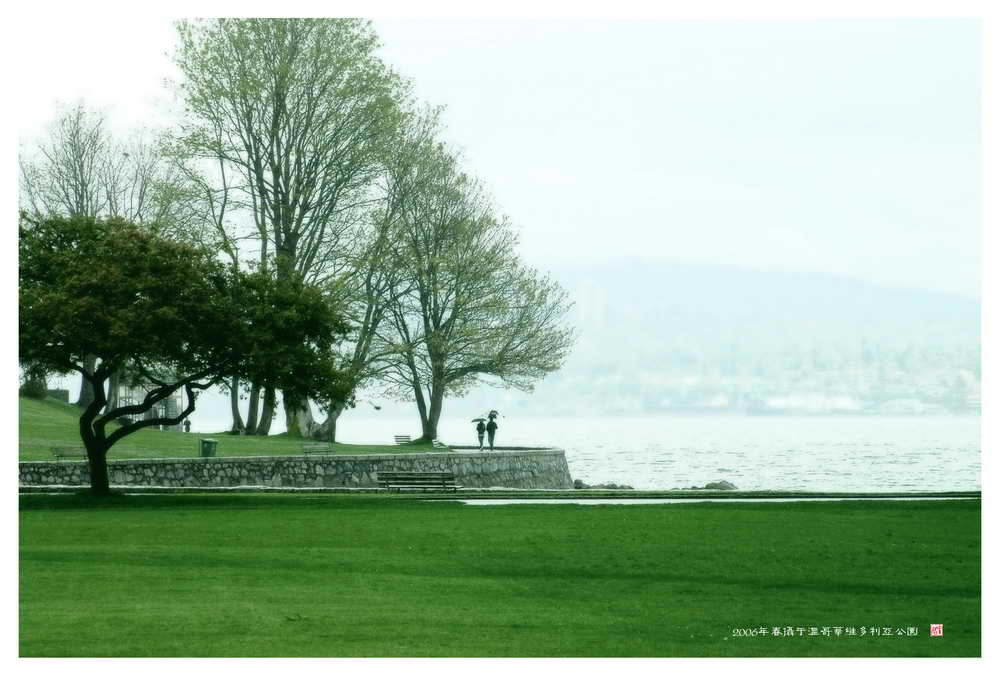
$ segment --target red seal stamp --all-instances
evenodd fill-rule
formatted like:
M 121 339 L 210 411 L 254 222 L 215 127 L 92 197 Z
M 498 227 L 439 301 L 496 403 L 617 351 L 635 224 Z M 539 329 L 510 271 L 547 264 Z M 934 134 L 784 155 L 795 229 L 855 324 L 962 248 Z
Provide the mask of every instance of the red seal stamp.
M 935 636 L 943 636 L 943 624 L 930 624 L 930 636 L 934 637 Z

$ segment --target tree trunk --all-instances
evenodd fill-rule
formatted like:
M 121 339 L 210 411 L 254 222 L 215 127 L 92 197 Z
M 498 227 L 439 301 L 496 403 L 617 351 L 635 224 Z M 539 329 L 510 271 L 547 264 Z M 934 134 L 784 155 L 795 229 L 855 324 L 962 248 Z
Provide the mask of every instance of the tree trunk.
M 431 394 L 431 401 L 430 408 L 423 423 L 423 434 L 422 439 L 425 441 L 433 441 L 438 439 L 437 427 L 442 412 L 443 404 L 444 387 L 436 383 L 432 385 Z
M 104 409 L 104 412 L 110 411 L 118 406 L 119 396 L 119 389 L 121 378 L 121 370 L 116 370 L 109 378 L 107 398 L 108 402 Z
M 285 394 L 284 398 L 287 433 L 289 437 L 308 439 L 316 426 L 309 403 L 306 401 L 293 400 Z
M 312 438 L 321 441 L 336 442 L 337 423 L 340 416 L 345 410 L 346 406 L 342 403 L 331 406 L 328 412 L 326 420 L 322 423 L 313 427 Z
M 422 435 L 420 440 L 429 440 L 433 438 L 427 438 L 429 427 L 429 422 L 426 401 L 421 387 L 418 383 L 414 385 L 414 392 L 421 423 Z
M 239 381 L 238 377 L 233 377 L 230 383 L 230 397 L 232 420 L 231 432 L 234 434 L 244 434 L 245 428 L 239 408 Z
M 276 405 L 275 389 L 269 386 L 264 389 L 263 407 L 261 415 L 261 419 L 256 430 L 256 435 L 267 436 L 273 419 L 274 412 Z
M 93 380 L 84 376 L 83 383 L 90 385 L 91 403 L 82 413 L 79 420 L 79 427 L 80 435 L 86 449 L 92 494 L 98 496 L 106 496 L 110 494 L 110 488 L 106 456 L 109 448 L 103 436 L 103 432 L 96 434 L 93 428 L 93 423 L 107 403 L 107 399 L 104 387 L 104 381 L 108 376 L 104 373 L 94 373 Z M 103 365 L 99 371 L 103 372 Z
M 248 416 L 245 428 L 245 434 L 250 435 L 254 435 L 257 433 L 259 408 L 260 402 L 260 387 L 257 383 L 252 383 L 250 392 Z
M 100 496 L 106 496 L 111 494 L 107 461 L 107 449 L 103 448 L 99 445 L 95 445 L 93 451 L 88 444 L 87 452 L 92 495 Z
M 431 355 L 432 364 L 431 381 L 429 385 L 429 410 L 424 402 L 423 393 L 419 393 L 418 406 L 420 410 L 423 430 L 421 441 L 432 442 L 438 438 L 437 427 L 442 411 L 445 387 L 443 367 Z
M 88 379 L 84 378 L 81 381 L 81 387 L 79 397 L 76 403 L 78 407 L 85 409 L 94 401 L 94 391 L 93 386 Z M 88 355 L 84 357 L 83 368 L 89 373 L 94 373 L 97 361 L 97 357 L 93 355 Z

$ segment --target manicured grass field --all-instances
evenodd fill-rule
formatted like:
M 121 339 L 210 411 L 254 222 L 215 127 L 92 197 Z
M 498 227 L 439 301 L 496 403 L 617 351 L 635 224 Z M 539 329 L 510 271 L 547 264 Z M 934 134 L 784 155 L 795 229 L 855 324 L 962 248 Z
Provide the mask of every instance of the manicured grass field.
M 218 441 L 218 456 L 260 456 L 300 454 L 302 441 L 282 435 L 264 437 L 248 436 L 234 436 L 223 433 L 212 435 L 146 429 L 132 434 L 113 446 L 109 453 L 109 459 L 162 458 L 194 457 L 199 454 L 199 438 L 210 438 Z M 80 411 L 77 407 L 51 399 L 42 401 L 21 397 L 19 401 L 19 461 L 54 461 L 50 448 L 57 446 L 83 446 L 79 435 L 78 420 Z M 442 450 L 432 448 L 430 444 L 377 445 L 334 444 L 334 452 L 340 454 L 414 453 Z M 386 436 L 391 441 L 391 432 Z
M 33 656 L 979 656 L 981 651 L 980 582 L 980 500 L 937 501 L 610 506 L 536 505 L 481 507 L 403 497 L 250 494 L 126 496 L 99 501 L 79 495 L 22 495 L 20 519 L 20 654 Z M 805 635 L 736 637 L 735 630 L 778 627 L 802 628 Z M 870 627 L 917 628 L 917 636 L 870 636 Z M 929 637 L 931 623 L 944 625 L 942 637 Z

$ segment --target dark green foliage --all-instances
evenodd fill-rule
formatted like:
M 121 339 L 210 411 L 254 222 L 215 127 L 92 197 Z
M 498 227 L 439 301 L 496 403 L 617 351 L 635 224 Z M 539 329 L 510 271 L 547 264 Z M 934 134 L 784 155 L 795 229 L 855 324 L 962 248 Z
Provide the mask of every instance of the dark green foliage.
M 46 385 L 44 381 L 30 380 L 29 378 L 19 389 L 19 395 L 21 395 L 35 399 L 44 399 L 47 395 Z
M 207 253 L 158 237 L 149 231 L 122 221 L 54 218 L 35 222 L 23 222 L 19 232 L 19 347 L 22 363 L 62 373 L 79 369 L 85 355 L 97 355 L 106 366 L 121 366 L 132 357 L 168 369 L 195 372 L 208 371 L 231 356 L 222 337 L 233 331 L 236 317 L 231 308 L 225 273 Z
M 347 325 L 320 292 L 297 281 L 276 282 L 264 272 L 243 274 L 224 267 L 207 251 L 164 238 L 147 229 L 122 221 L 84 218 L 31 220 L 23 216 L 19 234 L 19 358 L 28 371 L 77 372 L 94 388 L 94 399 L 80 417 L 80 435 L 87 449 L 95 492 L 107 492 L 106 452 L 116 441 L 142 428 L 162 424 L 175 425 L 194 410 L 196 392 L 233 375 L 310 397 L 344 396 L 343 380 L 336 369 L 334 347 L 347 331 Z M 111 374 L 124 368 L 154 387 L 142 403 L 103 410 L 109 399 L 105 385 Z M 140 417 L 183 387 L 189 406 L 176 417 L 163 418 Z M 140 418 L 117 429 L 109 424 L 127 415 Z M 89 369 L 85 357 L 97 356 L 97 364 Z
M 47 385 L 44 371 L 37 369 L 31 369 L 24 373 L 21 386 L 19 389 L 19 395 L 35 399 L 45 399 L 48 395 Z
M 332 312 L 330 300 L 324 296 L 320 289 L 297 280 L 277 280 L 267 272 L 239 273 L 238 297 L 233 301 L 240 306 L 240 333 L 233 339 L 243 358 L 235 373 L 246 383 L 252 382 L 281 388 L 286 396 L 298 399 L 313 399 L 321 403 L 344 400 L 350 395 L 351 386 L 346 375 L 339 367 L 339 360 L 332 347 L 350 331 L 350 326 L 341 314 Z

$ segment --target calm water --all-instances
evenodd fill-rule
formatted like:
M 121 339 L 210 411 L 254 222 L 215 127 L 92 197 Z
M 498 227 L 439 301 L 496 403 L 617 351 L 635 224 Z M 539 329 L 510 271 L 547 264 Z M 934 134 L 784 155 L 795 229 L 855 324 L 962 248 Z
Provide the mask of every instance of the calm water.
M 497 445 L 557 446 L 565 449 L 572 477 L 590 484 L 612 482 L 644 489 L 683 488 L 726 479 L 741 489 L 856 491 L 883 490 L 980 490 L 980 417 L 754 417 L 732 416 L 650 417 L 591 419 L 525 417 L 501 417 Z M 390 442 L 393 434 L 420 434 L 416 419 L 346 417 L 340 421 L 338 439 L 345 442 Z M 450 444 L 477 444 L 472 422 L 445 419 L 439 429 L 441 439 Z

